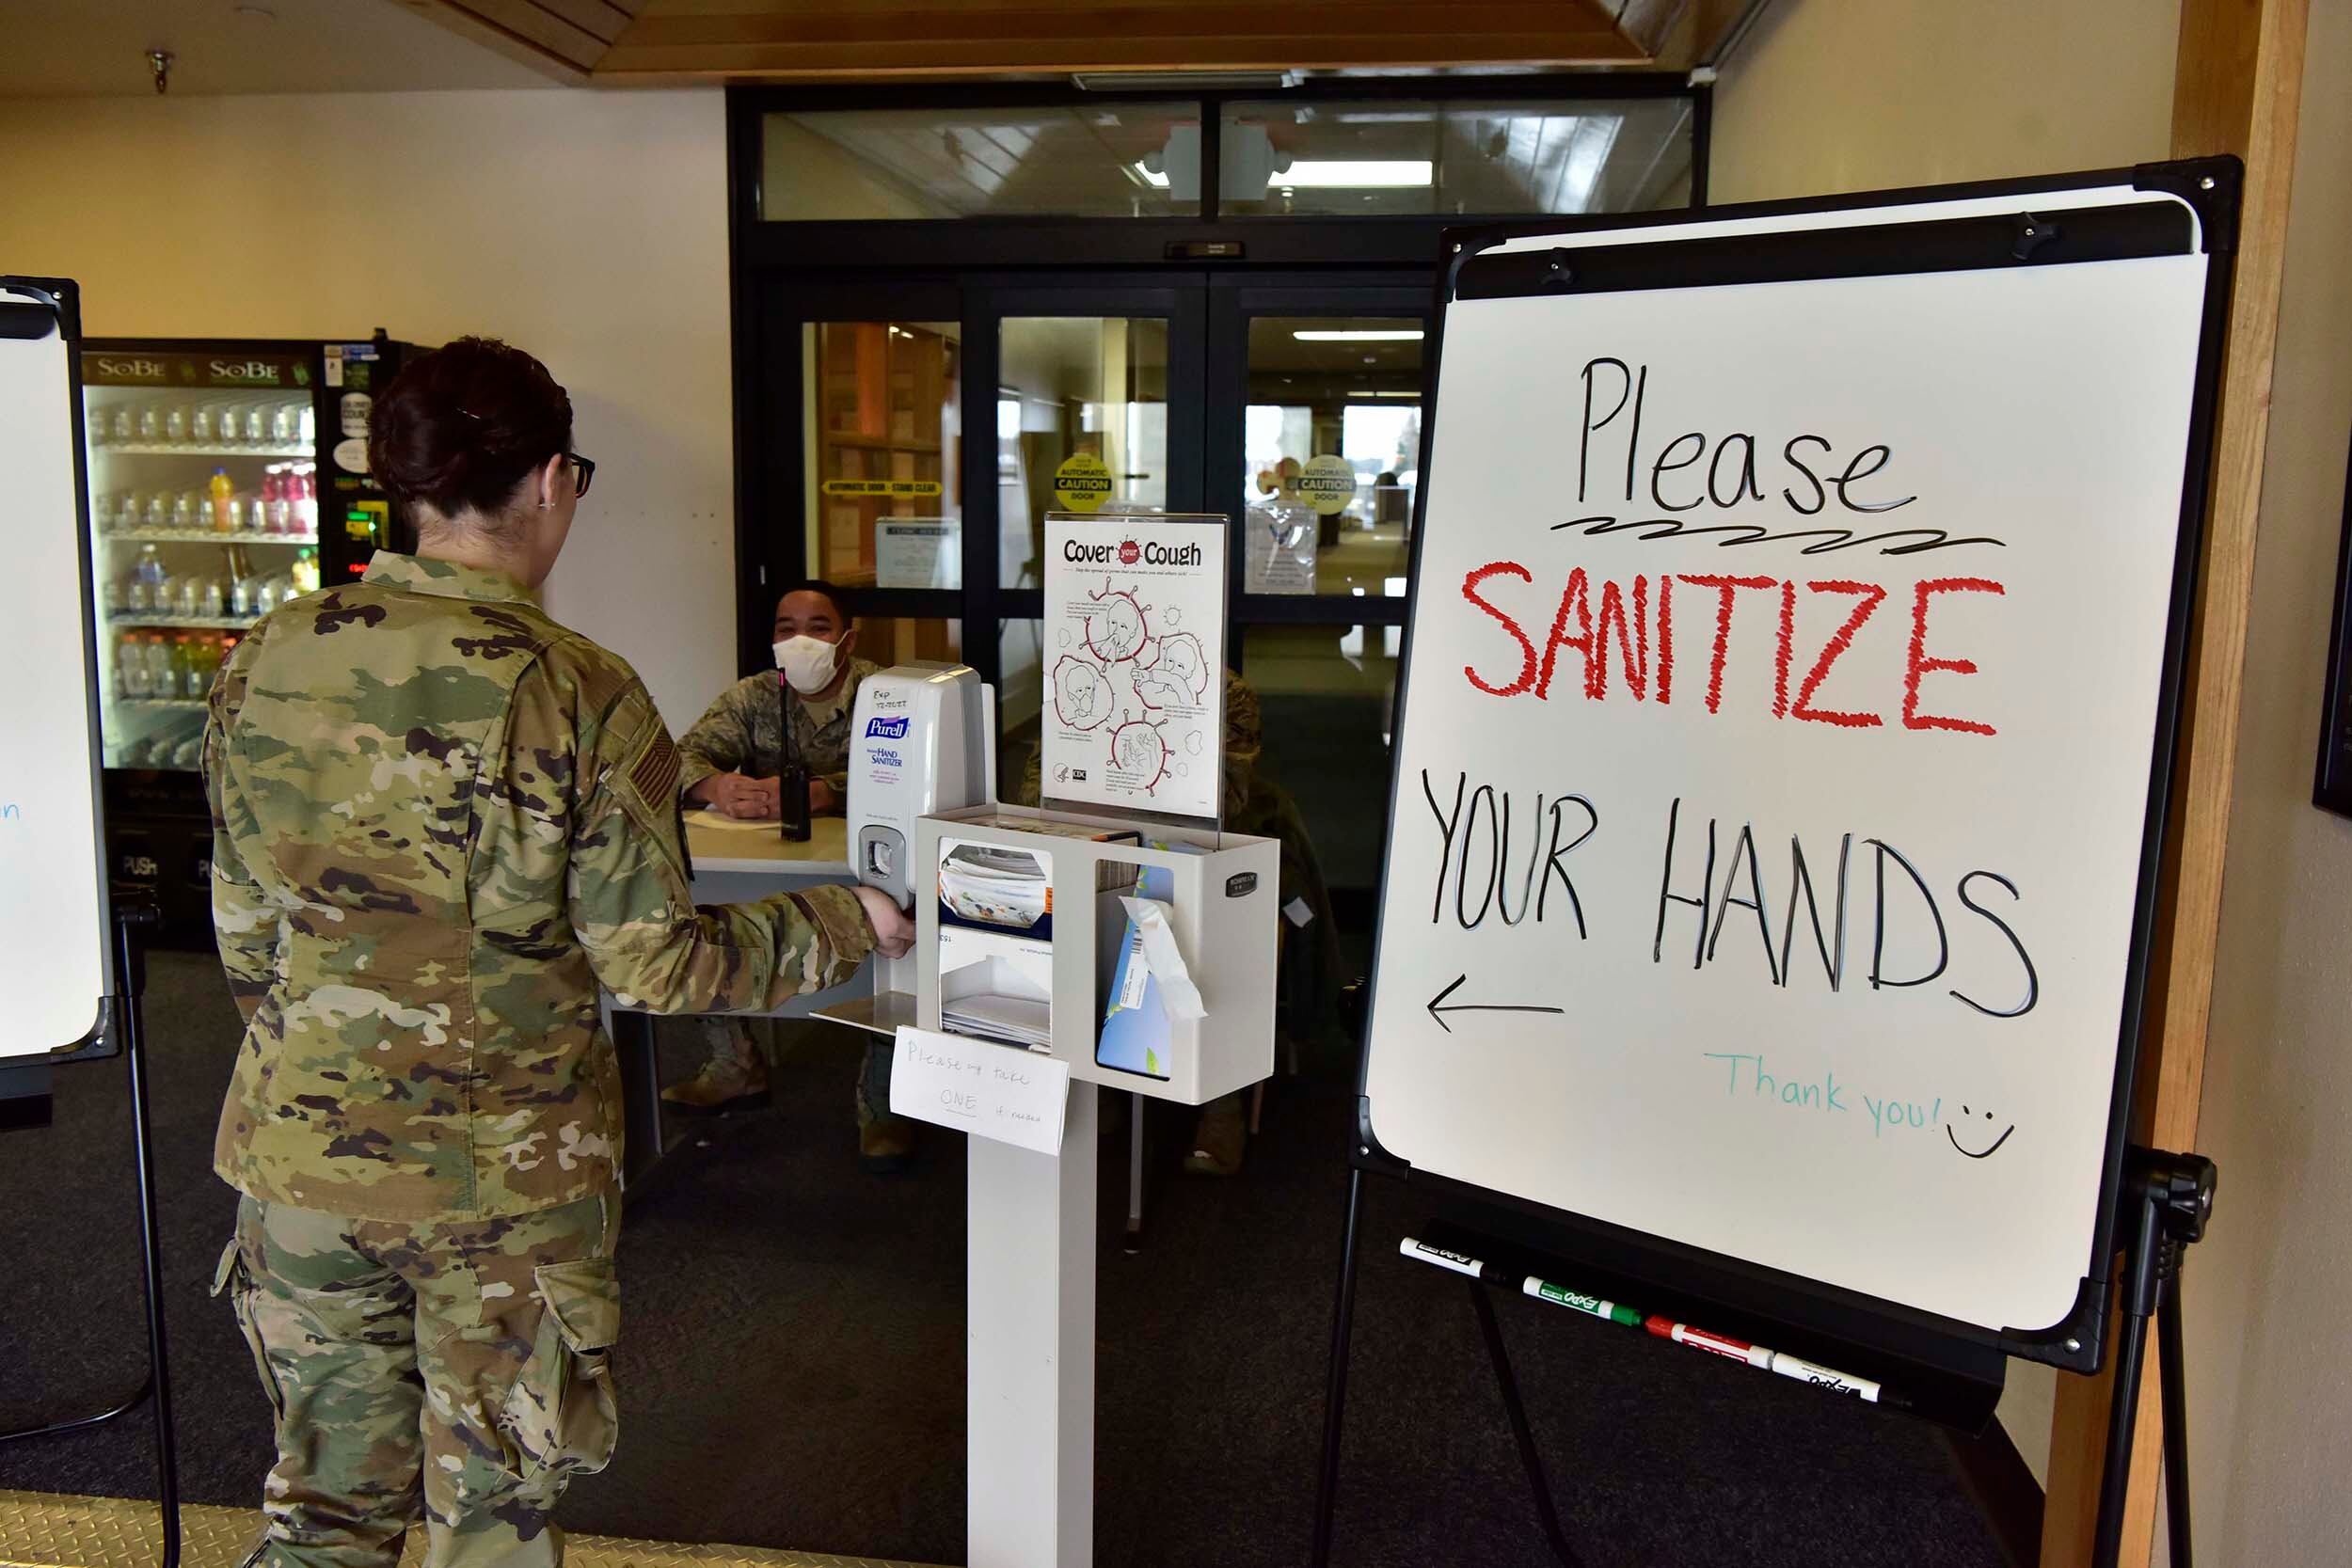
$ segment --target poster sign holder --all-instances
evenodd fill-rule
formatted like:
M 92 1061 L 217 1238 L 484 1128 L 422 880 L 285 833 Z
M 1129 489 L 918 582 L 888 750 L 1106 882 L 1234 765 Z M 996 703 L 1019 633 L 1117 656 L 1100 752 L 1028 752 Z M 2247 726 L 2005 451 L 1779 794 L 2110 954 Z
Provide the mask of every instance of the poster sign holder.
M 1046 808 L 1181 826 L 1218 828 L 1222 819 L 1228 519 L 1216 515 L 1054 513 L 1045 519 L 1043 703 L 1041 723 L 1041 789 Z

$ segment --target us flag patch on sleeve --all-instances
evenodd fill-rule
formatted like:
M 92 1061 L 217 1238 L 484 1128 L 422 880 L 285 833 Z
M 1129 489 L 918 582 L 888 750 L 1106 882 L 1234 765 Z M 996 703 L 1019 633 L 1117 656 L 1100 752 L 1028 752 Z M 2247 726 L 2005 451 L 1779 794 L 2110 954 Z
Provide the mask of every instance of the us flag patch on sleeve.
M 665 726 L 657 721 L 652 727 L 651 738 L 630 768 L 630 781 L 641 800 L 650 807 L 658 808 L 675 800 L 682 768 L 681 758 Z

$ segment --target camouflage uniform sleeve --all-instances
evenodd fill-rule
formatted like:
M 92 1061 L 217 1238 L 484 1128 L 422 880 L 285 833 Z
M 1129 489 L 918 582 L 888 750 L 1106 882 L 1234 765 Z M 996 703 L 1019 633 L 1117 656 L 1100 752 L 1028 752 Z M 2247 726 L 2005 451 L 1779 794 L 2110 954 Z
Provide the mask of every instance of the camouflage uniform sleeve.
M 278 916 L 243 860 L 236 834 L 243 809 L 229 800 L 227 774 L 228 732 L 244 694 L 250 651 L 260 641 L 259 635 L 248 638 L 220 671 L 208 696 L 207 721 L 202 740 L 202 770 L 212 829 L 212 905 L 216 945 L 230 992 L 248 1024 L 277 978 Z
M 676 802 L 683 759 L 642 684 L 632 679 L 619 699 L 580 739 L 581 793 L 571 833 L 568 897 L 572 923 L 601 983 L 626 1005 L 659 1012 L 708 1013 L 775 1008 L 790 997 L 842 983 L 873 946 L 872 924 L 847 887 L 819 887 L 750 903 L 697 909 L 691 899 Z
M 755 732 L 746 705 L 744 683 L 739 682 L 725 689 L 676 743 L 681 765 L 677 788 L 683 791 L 716 774 L 742 770 L 751 763 Z

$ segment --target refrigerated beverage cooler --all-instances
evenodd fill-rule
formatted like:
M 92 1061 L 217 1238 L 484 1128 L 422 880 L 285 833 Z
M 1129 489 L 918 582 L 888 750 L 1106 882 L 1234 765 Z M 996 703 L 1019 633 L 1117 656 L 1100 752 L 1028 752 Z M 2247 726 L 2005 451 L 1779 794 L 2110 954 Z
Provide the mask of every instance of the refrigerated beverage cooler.
M 400 547 L 388 499 L 367 475 L 366 431 L 373 397 L 396 371 L 405 346 L 378 334 L 366 341 L 87 340 L 81 358 L 110 863 L 116 897 L 155 903 L 172 938 L 197 943 L 209 939 L 211 833 L 199 769 L 206 695 L 214 675 L 252 623 L 286 599 L 358 577 L 377 546 Z

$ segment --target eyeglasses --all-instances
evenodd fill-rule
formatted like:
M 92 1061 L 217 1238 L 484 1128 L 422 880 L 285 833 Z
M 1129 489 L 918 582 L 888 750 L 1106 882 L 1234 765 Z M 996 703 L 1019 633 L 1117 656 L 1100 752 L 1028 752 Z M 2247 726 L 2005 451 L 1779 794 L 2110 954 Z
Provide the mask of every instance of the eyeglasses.
M 566 461 L 572 467 L 576 477 L 576 498 L 584 498 L 590 490 L 596 465 L 593 460 L 577 453 L 566 453 Z

